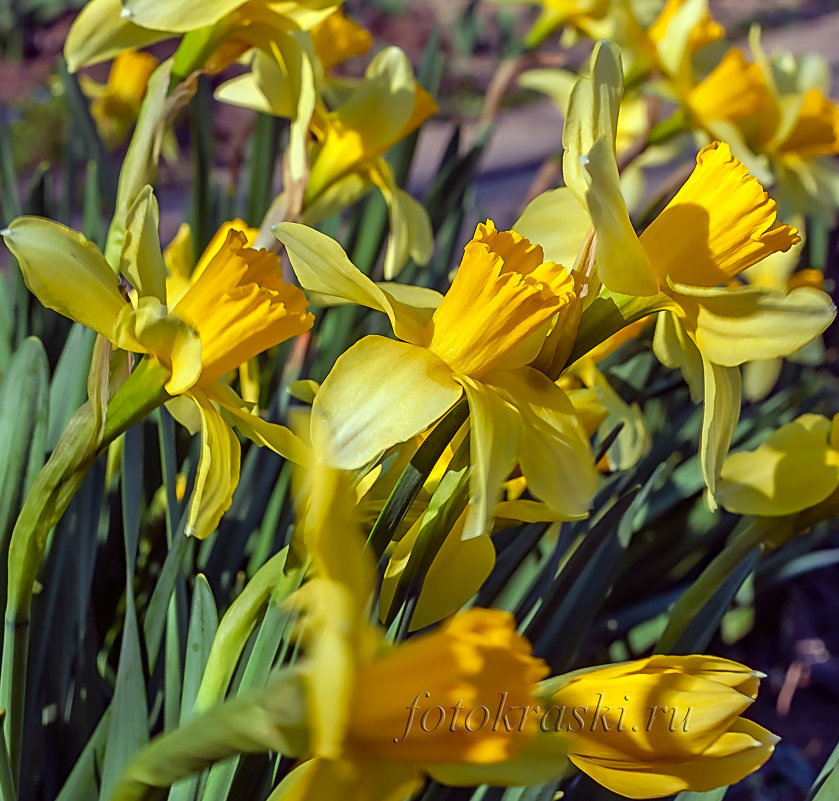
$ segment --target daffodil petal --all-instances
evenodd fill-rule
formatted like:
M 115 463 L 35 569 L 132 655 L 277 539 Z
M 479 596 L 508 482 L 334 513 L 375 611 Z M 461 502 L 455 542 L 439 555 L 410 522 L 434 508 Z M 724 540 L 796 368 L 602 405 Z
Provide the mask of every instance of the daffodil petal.
M 534 736 L 529 738 L 522 748 L 504 761 L 492 764 L 474 764 L 428 765 L 427 772 L 435 779 L 443 784 L 457 787 L 487 784 L 500 787 L 523 787 L 544 784 L 554 781 L 575 769 L 570 765 L 562 739 L 539 732 Z
M 669 20 L 666 28 L 655 42 L 660 62 L 665 71 L 674 78 L 689 78 L 691 50 L 690 43 L 691 37 L 708 15 L 708 0 L 683 0 Z
M 162 304 L 166 304 L 166 268 L 158 236 L 159 208 L 151 186 L 146 185 L 140 193 L 128 213 L 125 225 L 125 234 L 120 261 L 120 270 L 140 296 L 152 296 L 158 299 Z
M 309 129 L 318 99 L 318 93 L 315 77 L 315 69 L 312 61 L 314 57 L 298 43 L 294 35 L 282 39 L 277 46 L 284 47 L 286 61 L 293 63 L 293 69 L 289 69 L 294 81 L 293 85 L 296 91 L 296 102 L 289 135 L 288 156 L 289 174 L 297 182 L 305 180 L 308 167 L 308 159 Z
M 125 10 L 126 18 L 142 26 L 163 30 L 182 33 L 195 29 L 212 25 L 244 4 L 247 0 L 182 0 L 177 3 L 162 3 L 157 0 L 122 0 L 122 6 Z
M 596 232 L 596 261 L 598 274 L 604 285 L 614 292 L 628 295 L 643 296 L 655 295 L 659 290 L 659 283 L 652 266 L 633 228 L 622 194 L 613 145 L 605 138 L 599 138 L 593 145 L 586 155 L 580 159 L 589 181 L 589 187 L 584 197 Z
M 572 755 L 568 756 L 576 766 L 603 786 L 626 797 L 641 799 L 669 796 L 682 791 L 704 792 L 736 783 L 755 770 L 768 760 L 779 738 L 751 721 L 741 719 L 734 722 L 726 733 L 722 734 L 716 743 L 702 755 L 686 757 L 683 761 L 660 761 L 642 762 L 602 759 Z
M 388 46 L 378 53 L 370 63 L 365 72 L 364 80 L 359 83 L 348 99 L 336 113 L 341 125 L 349 130 L 358 131 L 363 137 L 364 153 L 380 152 L 389 148 L 390 143 L 398 141 L 401 132 L 411 118 L 415 102 L 416 84 L 412 67 L 405 53 L 396 46 Z M 383 104 L 382 99 L 387 97 L 387 102 Z
M 797 231 L 789 225 L 777 224 L 777 205 L 743 163 L 732 155 L 730 147 L 725 142 L 713 142 L 698 153 L 694 170 L 668 205 L 641 235 L 641 243 L 663 284 L 668 280 L 697 287 L 714 287 L 727 281 L 770 254 L 788 250 L 800 240 Z
M 497 371 L 486 376 L 483 383 L 492 385 L 502 392 L 504 397 L 517 408 L 523 419 L 523 439 L 519 456 L 519 462 L 529 488 L 534 495 L 548 504 L 566 519 L 579 519 L 587 516 L 597 485 L 597 477 L 590 446 L 572 405 L 563 391 L 546 377 L 534 369 L 525 367 L 514 371 Z
M 206 395 L 218 404 L 224 413 L 230 416 L 230 422 L 246 437 L 259 445 L 267 447 L 296 464 L 303 465 L 307 464 L 310 458 L 309 450 L 300 438 L 285 426 L 267 421 L 252 412 L 248 404 L 232 389 L 221 381 L 217 381 L 203 388 Z
M 771 391 L 780 377 L 783 367 L 783 358 L 760 360 L 747 362 L 742 366 L 743 392 L 745 398 L 750 401 L 756 401 L 765 398 Z
M 763 287 L 743 287 L 732 289 L 692 287 L 673 285 L 679 295 L 687 327 L 693 328 L 696 344 L 705 357 L 722 366 L 734 366 L 749 361 L 787 356 L 791 355 L 825 331 L 835 317 L 836 310 L 830 297 L 822 291 L 811 287 L 801 287 L 787 293 L 783 290 Z
M 592 226 L 591 219 L 586 208 L 580 204 L 567 186 L 542 193 L 530 202 L 513 226 L 514 230 L 543 248 L 545 260 L 564 265 L 570 269 L 575 263 L 577 256 Z
M 43 305 L 99 333 L 113 341 L 116 323 L 121 313 L 128 305 L 120 292 L 117 277 L 98 248 L 83 235 L 59 223 L 36 217 L 19 217 L 2 233 L 7 245 L 18 262 L 27 286 Z
M 447 536 L 425 576 L 411 621 L 410 630 L 414 631 L 442 620 L 455 612 L 470 600 L 490 574 L 495 562 L 495 549 L 489 536 L 481 536 L 468 539 L 462 538 L 466 518 L 465 514 L 460 517 Z M 398 543 L 393 551 L 386 569 L 379 596 L 379 613 L 381 621 L 385 619 L 390 608 L 397 584 L 406 566 L 420 529 L 419 519 Z
M 272 794 L 272 801 L 307 801 L 313 798 L 331 799 L 352 798 L 362 801 L 399 801 L 412 797 L 422 786 L 421 774 L 415 766 L 405 763 L 377 760 L 357 759 L 352 763 L 315 757 L 298 766 L 285 777 Z
M 406 441 L 429 426 L 455 404 L 462 394 L 462 389 L 454 380 L 448 367 L 437 357 L 426 349 L 378 336 L 366 336 L 340 356 L 315 397 L 312 414 L 322 425 L 330 441 L 322 446 L 314 441 L 316 450 L 332 454 L 334 466 L 344 469 L 360 468 L 395 444 Z M 312 430 L 323 430 L 318 426 Z
M 471 458 L 470 497 L 463 537 L 469 539 L 490 533 L 492 529 L 494 507 L 501 501 L 502 487 L 516 461 L 523 437 L 523 422 L 517 408 L 511 404 L 491 388 L 466 378 L 461 377 L 460 381 L 465 390 L 470 410 L 470 452 Z
M 305 225 L 287 222 L 279 224 L 272 229 L 277 237 L 286 247 L 293 268 L 300 283 L 310 294 L 314 303 L 320 298 L 329 303 L 356 303 L 385 313 L 389 318 L 395 334 L 401 339 L 417 344 L 425 344 L 428 337 L 426 327 L 430 317 L 427 306 L 417 309 L 398 301 L 376 284 L 353 265 L 340 245 L 331 238 Z
M 777 429 L 768 439 L 754 450 L 730 454 L 723 466 L 717 496 L 723 508 L 738 514 L 764 516 L 781 516 L 797 512 L 822 502 L 839 486 L 839 453 L 831 447 L 828 441 L 831 424 L 825 417 L 809 414 Z
M 674 312 L 665 310 L 658 314 L 653 342 L 654 353 L 661 363 L 670 368 L 680 370 L 689 388 L 691 397 L 694 403 L 699 403 L 703 397 L 704 387 L 704 380 L 702 358 L 697 347 L 687 334 L 681 322 Z
M 710 492 L 709 501 L 712 507 L 716 508 L 715 498 L 717 482 L 740 415 L 741 397 L 741 378 L 739 368 L 716 365 L 703 356 L 704 384 L 704 402 L 699 454 L 703 477 Z
M 424 207 L 409 194 L 397 186 L 390 165 L 383 159 L 378 159 L 376 169 L 371 172 L 373 180 L 379 187 L 387 204 L 390 220 L 390 235 L 384 261 L 384 277 L 389 281 L 401 271 L 410 256 L 417 264 L 425 265 L 431 257 L 434 243 L 430 220 Z
M 584 171 L 585 159 L 596 141 L 602 139 L 614 154 L 618 116 L 624 81 L 619 47 L 612 42 L 602 41 L 596 44 L 590 60 L 590 74 L 581 76 L 574 85 L 571 91 L 563 134 L 563 173 L 566 185 L 582 205 L 586 206 L 586 196 L 590 183 Z
M 169 313 L 155 296 L 141 297 L 136 310 L 126 306 L 118 322 L 116 340 L 124 345 L 133 341 L 139 343 L 143 352 L 151 353 L 161 362 L 171 369 L 171 375 L 165 386 L 167 392 L 172 395 L 182 394 L 192 387 L 199 379 L 202 369 L 202 344 L 198 333 L 181 319 Z
M 83 67 L 110 59 L 125 50 L 141 48 L 171 36 L 168 32 L 140 26 L 121 16 L 122 10 L 121 0 L 90 0 L 81 10 L 69 30 L 64 48 L 64 55 L 69 71 L 74 72 Z
M 186 530 L 187 534 L 202 539 L 208 537 L 217 527 L 223 515 L 231 505 L 233 494 L 239 481 L 241 448 L 233 429 L 228 425 L 203 392 L 195 389 L 191 394 L 199 409 L 201 416 L 201 450 L 193 494 L 190 502 Z

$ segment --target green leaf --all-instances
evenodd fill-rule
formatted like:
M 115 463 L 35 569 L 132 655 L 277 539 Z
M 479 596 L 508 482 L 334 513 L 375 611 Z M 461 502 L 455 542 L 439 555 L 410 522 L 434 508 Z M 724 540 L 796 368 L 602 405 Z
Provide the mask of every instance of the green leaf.
M 218 616 L 212 591 L 204 575 L 200 574 L 196 577 L 193 593 L 192 608 L 187 636 L 187 647 L 184 668 L 183 687 L 180 719 L 182 724 L 192 718 L 195 702 L 210 652 L 218 627 Z
M 304 750 L 307 742 L 306 710 L 303 699 L 305 695 L 299 674 L 292 671 L 285 671 L 276 676 L 268 686 L 222 704 L 169 733 L 155 739 L 139 755 L 125 773 L 111 797 L 111 801 L 148 801 L 158 795 L 157 788 L 164 788 L 222 760 L 243 753 L 257 753 L 271 751 L 296 756 Z
M 63 87 L 71 124 L 72 141 L 82 146 L 86 160 L 95 162 L 100 168 L 95 172 L 100 192 L 110 208 L 113 204 L 116 194 L 116 183 L 114 179 L 114 172 L 110 167 L 108 154 L 89 111 L 88 102 L 79 85 L 77 78 L 68 71 L 66 63 L 62 57 L 58 61 L 58 69 Z
M 56 799 L 56 801 L 88 801 L 95 796 L 99 789 L 100 767 L 107 742 L 110 725 L 111 708 L 105 712 L 93 732 Z
M 139 499 L 141 476 L 140 429 L 136 427 L 126 434 L 122 483 L 124 534 L 126 554 L 126 606 L 122 641 L 109 723 L 107 744 L 102 772 L 102 783 L 99 797 L 101 801 L 107 801 L 124 769 L 148 740 L 148 712 L 145 680 L 134 599 L 134 571 L 139 530 Z
M 696 653 L 706 646 L 741 586 L 754 568 L 763 550 L 761 543 L 767 532 L 764 526 L 772 524 L 758 519 L 736 535 L 730 544 L 710 563 L 696 580 L 682 595 L 672 609 L 667 627 L 662 635 L 657 648 L 657 653 L 682 654 Z
M 837 745 L 826 761 L 820 773 L 809 792 L 805 801 L 830 801 L 835 798 L 839 797 L 839 745 Z
M 704 792 L 694 792 L 686 791 L 681 793 L 676 797 L 675 801 L 722 801 L 728 789 L 727 786 Z
M 48 445 L 53 449 L 71 417 L 86 399 L 87 389 L 87 378 L 96 337 L 95 332 L 74 322 L 60 357 L 50 386 L 49 429 Z
M 249 224 L 258 226 L 270 206 L 274 196 L 273 182 L 279 150 L 281 122 L 278 118 L 270 114 L 258 113 L 255 128 L 250 140 L 249 163 L 250 178 L 248 184 L 246 219 Z
M 33 337 L 25 340 L 15 352 L 0 383 L 0 502 L 0 552 L 4 553 L 13 524 L 20 510 L 23 501 L 45 460 L 47 435 L 49 370 L 45 351 L 39 340 Z M 6 559 L 0 563 L 0 597 L 5 596 L 6 580 Z

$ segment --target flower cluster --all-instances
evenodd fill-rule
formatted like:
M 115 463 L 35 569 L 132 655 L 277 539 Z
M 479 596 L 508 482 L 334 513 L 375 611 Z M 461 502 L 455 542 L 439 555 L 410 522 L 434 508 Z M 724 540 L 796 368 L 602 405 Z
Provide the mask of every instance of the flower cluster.
M 77 71 L 97 136 L 122 160 L 107 236 L 96 236 L 87 202 L 84 231 L 30 212 L 10 220 L 2 235 L 25 287 L 46 308 L 92 332 L 85 358 L 87 401 L 64 422 L 50 409 L 51 456 L 0 497 L 0 537 L 9 566 L 0 696 L 9 754 L 0 758 L 4 798 L 35 740 L 29 634 L 39 570 L 62 554 L 68 526 L 94 513 L 63 514 L 94 482 L 120 475 L 128 573 L 118 623 L 107 623 L 107 640 L 76 661 L 85 694 L 89 656 L 97 653 L 110 704 L 69 782 L 90 774 L 100 798 L 139 799 L 170 785 L 194 798 L 235 798 L 245 785 L 260 798 L 383 801 L 437 797 L 439 786 L 543 787 L 541 798 L 589 780 L 628 798 L 650 798 L 725 788 L 757 770 L 772 754 L 778 737 L 745 716 L 764 674 L 705 651 L 737 588 L 725 595 L 744 562 L 839 514 L 839 417 L 807 412 L 748 443 L 739 422 L 743 396 L 765 398 L 794 361 L 818 370 L 825 357 L 820 338 L 836 315 L 819 269 L 796 270 L 805 233 L 833 223 L 839 203 L 839 112 L 816 70 L 764 54 L 755 28 L 749 54 L 727 44 L 705 0 L 665 0 L 648 20 L 628 1 L 545 0 L 523 45 L 523 65 L 550 36 L 598 40 L 579 71 L 506 69 L 527 87 L 549 92 L 563 111 L 561 186 L 541 187 L 511 226 L 478 216 L 467 204 L 449 217 L 454 197 L 466 198 L 480 148 L 458 156 L 456 137 L 425 204 L 405 188 L 413 137 L 438 110 L 430 67 L 418 75 L 398 46 L 374 47 L 374 36 L 346 15 L 339 0 L 89 0 L 71 26 L 64 49 L 70 87 Z M 696 518 L 721 508 L 746 520 L 718 554 L 719 536 L 704 536 L 692 561 L 672 539 L 653 543 L 671 554 L 665 589 L 649 608 L 667 620 L 658 644 L 596 639 L 595 615 L 613 608 L 603 602 L 644 592 L 644 546 L 677 452 L 690 454 L 673 507 L 697 495 Z M 249 160 L 254 202 L 205 192 L 212 163 L 196 172 L 192 212 L 171 239 L 161 221 L 159 159 L 178 162 L 178 115 L 192 114 L 193 149 L 201 151 L 203 107 L 217 101 L 260 113 Z M 677 427 L 641 384 L 668 369 L 680 371 L 679 402 L 692 422 Z M 159 482 L 147 505 L 140 424 L 152 415 L 159 428 Z M 645 214 L 636 214 L 646 166 L 673 162 L 678 170 Z M 21 291 L 9 319 L 51 319 Z M 201 569 L 233 594 L 221 621 Z M 252 782 L 250 752 L 282 757 Z M 81 71 L 111 61 L 104 85 Z M 107 500 L 97 532 L 107 540 L 112 503 Z M 123 637 L 117 670 L 107 666 L 116 635 Z M 92 557 L 78 582 L 101 580 Z M 61 702 L 37 706 L 74 711 L 71 689 Z M 99 618 L 80 619 L 80 643 Z M 48 590 L 46 607 L 56 610 L 63 596 Z

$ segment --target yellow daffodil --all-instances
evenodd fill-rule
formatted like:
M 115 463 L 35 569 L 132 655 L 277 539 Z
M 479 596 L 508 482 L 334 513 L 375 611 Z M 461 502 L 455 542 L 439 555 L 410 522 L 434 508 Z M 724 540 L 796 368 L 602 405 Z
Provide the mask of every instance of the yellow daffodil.
M 542 682 L 537 692 L 537 705 L 528 708 L 528 715 L 538 721 L 537 735 L 526 741 L 523 748 L 502 764 L 477 767 L 470 765 L 437 766 L 430 772 L 441 783 L 456 785 L 486 783 L 507 785 L 542 783 L 566 774 L 569 762 L 604 787 L 626 798 L 658 798 L 685 791 L 701 792 L 733 784 L 759 768 L 770 757 L 779 738 L 758 725 L 740 716 L 756 697 L 761 674 L 731 660 L 701 655 L 656 657 L 599 668 L 588 668 Z
M 566 519 L 585 517 L 596 481 L 589 444 L 565 394 L 544 375 L 527 366 L 537 354 L 554 317 L 573 297 L 573 282 L 563 266 L 544 261 L 541 248 L 512 231 L 498 232 L 491 222 L 477 227 L 452 285 L 444 297 L 431 290 L 388 283 L 377 285 L 352 265 L 338 243 L 301 224 L 284 223 L 273 230 L 287 248 L 294 271 L 315 302 L 362 304 L 388 314 L 397 340 L 367 335 L 340 357 L 314 398 L 313 417 L 324 422 L 337 467 L 354 470 L 375 461 L 385 450 L 418 434 L 434 423 L 465 394 L 471 408 L 471 510 L 463 535 L 466 539 L 491 531 L 492 514 L 504 480 L 518 462 L 533 494 Z
M 461 706 L 461 711 L 489 704 L 495 714 L 502 694 L 502 715 L 510 707 L 530 705 L 536 683 L 548 673 L 545 664 L 532 656 L 529 643 L 516 633 L 513 616 L 496 610 L 474 609 L 456 616 L 436 631 L 391 647 L 382 642 L 381 632 L 367 624 L 364 613 L 376 586 L 372 556 L 364 550 L 349 477 L 316 460 L 305 471 L 300 525 L 307 558 L 312 566 L 312 578 L 289 600 L 304 611 L 301 630 L 305 656 L 299 667 L 306 682 L 310 722 L 309 750 L 312 757 L 290 774 L 277 789 L 277 799 L 355 797 L 369 801 L 409 795 L 420 786 L 423 773 L 438 763 L 482 765 L 510 759 L 536 731 L 532 725 L 519 731 L 487 725 L 469 732 L 463 724 L 427 725 L 437 707 Z
M 230 504 L 239 476 L 240 445 L 227 420 L 232 421 L 244 435 L 293 459 L 303 459 L 301 443 L 288 429 L 262 421 L 221 379 L 253 356 L 310 328 L 313 319 L 302 291 L 283 282 L 277 256 L 246 247 L 246 235 L 230 229 L 222 241 L 218 236 L 202 258 L 186 289 L 175 285 L 172 299 L 168 295 L 166 271 L 157 235 L 158 210 L 150 187 L 144 188 L 129 213 L 120 269 L 130 287 L 125 295 L 118 278 L 97 247 L 76 231 L 46 219 L 22 217 L 13 221 L 3 236 L 18 261 L 26 284 L 42 304 L 94 330 L 123 350 L 149 355 L 128 381 L 159 388 L 151 408 L 178 395 L 192 403 L 171 405 L 172 411 L 194 431 L 201 430 L 202 448 L 186 531 L 203 539 L 211 533 Z
M 219 71 L 253 48 L 269 48 L 272 41 L 292 31 L 310 30 L 323 21 L 341 4 L 342 0 L 188 0 L 175 3 L 163 3 L 154 0 L 89 0 L 72 25 L 65 44 L 64 55 L 71 71 L 112 58 L 126 49 L 139 48 L 155 42 L 184 35 L 185 74 L 202 66 L 211 71 Z
M 556 221 L 569 206 L 568 192 L 576 198 L 594 228 L 597 277 L 608 290 L 599 303 L 614 306 L 618 295 L 648 298 L 647 312 L 661 309 L 654 344 L 656 354 L 665 365 L 682 369 L 695 401 L 705 400 L 700 448 L 703 476 L 712 495 L 739 413 L 741 386 L 738 366 L 748 361 L 774 358 L 794 353 L 825 330 L 836 314 L 832 303 L 825 293 L 806 287 L 787 292 L 760 287 L 728 287 L 729 280 L 772 253 L 787 251 L 800 239 L 792 226 L 776 224 L 776 204 L 724 143 L 713 143 L 700 151 L 692 174 L 670 203 L 640 236 L 636 235 L 621 195 L 615 156 L 615 129 L 623 79 L 617 49 L 603 42 L 592 56 L 591 76 L 583 76 L 573 88 L 563 140 L 566 148 L 562 165 L 568 187 L 561 204 L 549 199 L 540 210 L 540 220 L 523 226 L 526 232 L 543 231 L 547 206 L 554 205 Z
M 735 783 L 758 768 L 769 758 L 779 738 L 740 715 L 755 699 L 761 674 L 735 662 L 715 657 L 695 655 L 691 656 L 656 656 L 619 665 L 582 671 L 545 682 L 541 698 L 556 711 L 542 718 L 541 736 L 553 724 L 553 734 L 548 734 L 576 767 L 613 792 L 632 798 L 666 797 L 683 791 L 702 792 Z
M 540 15 L 526 36 L 525 42 L 528 47 L 532 48 L 537 46 L 555 31 L 563 26 L 567 26 L 572 29 L 580 29 L 584 30 L 594 23 L 603 19 L 615 5 L 611 0 L 522 0 L 528 4 L 542 6 Z
M 834 494 L 839 486 L 839 415 L 831 420 L 818 414 L 806 414 L 779 428 L 754 450 L 731 453 L 723 466 L 719 490 L 720 504 L 728 510 L 738 514 L 766 517 L 778 517 L 795 514 L 823 503 Z
M 751 61 L 740 48 L 731 48 L 702 80 L 695 82 L 691 71 L 687 71 L 675 86 L 677 94 L 689 113 L 693 123 L 712 137 L 729 140 L 735 153 L 760 175 L 761 181 L 775 181 L 777 196 L 783 207 L 797 214 L 819 213 L 829 221 L 833 219 L 839 199 L 839 174 L 832 158 L 839 150 L 839 106 L 827 96 L 829 69 L 813 60 L 804 66 L 788 55 L 768 57 L 760 45 L 760 30 L 756 27 L 750 32 Z
M 133 50 L 125 50 L 114 59 L 106 85 L 100 84 L 84 76 L 81 85 L 85 93 L 91 100 L 91 112 L 102 140 L 110 147 L 114 147 L 123 141 L 130 127 L 137 119 L 150 76 L 159 63 L 153 55 Z
M 344 15 L 343 9 L 338 8 L 332 13 L 312 28 L 311 32 L 314 49 L 324 69 L 329 70 L 344 61 L 353 56 L 361 55 L 369 51 L 373 43 L 372 34 Z
M 301 152 L 292 171 L 296 178 L 304 178 L 304 160 L 310 164 L 299 219 L 312 225 L 353 203 L 373 186 L 379 189 L 387 204 L 390 217 L 390 238 L 385 256 L 384 273 L 388 280 L 395 277 L 410 257 L 420 264 L 427 263 L 433 249 L 433 237 L 427 213 L 417 201 L 397 185 L 391 166 L 383 157 L 387 151 L 422 125 L 437 109 L 436 103 L 416 81 L 409 60 L 399 48 L 388 46 L 374 57 L 361 80 L 342 93 L 342 102 L 331 111 L 313 87 L 308 92 L 295 64 L 307 62 L 307 55 L 291 41 L 282 53 L 275 49 L 275 58 L 258 53 L 251 72 L 228 81 L 216 91 L 218 100 L 293 119 L 292 138 L 299 129 Z M 314 143 L 308 160 L 303 152 L 306 138 Z

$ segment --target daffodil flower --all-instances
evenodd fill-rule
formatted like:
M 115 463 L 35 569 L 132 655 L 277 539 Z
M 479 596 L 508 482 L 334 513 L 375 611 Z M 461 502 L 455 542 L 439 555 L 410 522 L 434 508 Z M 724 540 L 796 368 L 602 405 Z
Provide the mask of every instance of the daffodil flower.
M 187 532 L 203 539 L 213 532 L 230 503 L 239 478 L 240 446 L 228 420 L 246 436 L 294 460 L 305 459 L 302 444 L 288 429 L 262 421 L 222 379 L 253 356 L 310 328 L 313 319 L 302 291 L 283 282 L 278 258 L 269 252 L 248 249 L 244 233 L 231 229 L 222 241 L 217 237 L 199 263 L 186 288 L 174 281 L 170 292 L 157 234 L 158 208 L 150 187 L 145 188 L 129 212 L 120 270 L 130 286 L 126 299 L 118 278 L 97 247 L 78 232 L 50 220 L 24 216 L 13 221 L 3 236 L 18 261 L 26 284 L 43 305 L 95 331 L 122 349 L 148 356 L 128 381 L 159 389 L 152 407 L 177 396 L 190 402 L 173 408 L 176 415 L 201 433 L 202 448 L 187 524 Z
M 792 226 L 776 224 L 776 204 L 724 143 L 713 143 L 699 151 L 695 170 L 668 205 L 640 236 L 636 235 L 622 197 L 615 157 L 615 131 L 623 81 L 619 55 L 613 45 L 601 42 L 592 57 L 591 76 L 583 76 L 573 89 L 563 140 L 565 147 L 563 168 L 568 188 L 558 203 L 551 195 L 538 209 L 539 219 L 522 227 L 541 241 L 548 208 L 555 206 L 555 221 L 577 199 L 576 217 L 588 215 L 595 233 L 597 276 L 608 291 L 599 303 L 614 306 L 620 295 L 647 299 L 647 313 L 661 309 L 654 342 L 655 353 L 665 365 L 682 369 L 695 401 L 705 398 L 700 450 L 703 473 L 711 497 L 739 415 L 741 382 L 738 366 L 748 361 L 774 358 L 794 353 L 825 330 L 836 314 L 827 294 L 805 286 L 788 292 L 761 287 L 729 287 L 731 279 L 770 254 L 789 250 L 800 238 Z
M 738 782 L 766 762 L 779 738 L 760 726 L 740 716 L 756 698 L 761 674 L 728 659 L 700 655 L 682 656 L 658 656 L 603 668 L 587 669 L 545 682 L 539 692 L 543 703 L 555 707 L 554 733 L 548 735 L 575 766 L 606 788 L 629 798 L 651 798 L 669 796 L 683 791 L 702 792 Z M 582 710 L 587 726 L 578 726 L 571 710 Z M 564 707 L 566 720 L 563 726 L 558 719 Z
M 427 263 L 433 249 L 433 237 L 427 213 L 419 203 L 397 185 L 391 166 L 383 157 L 387 151 L 422 125 L 437 109 L 436 103 L 416 81 L 409 60 L 399 48 L 389 47 L 378 53 L 368 65 L 364 78 L 344 89 L 340 103 L 335 109 L 328 109 L 313 75 L 311 88 L 299 77 L 300 69 L 295 65 L 307 62 L 308 56 L 292 38 L 282 50 L 275 48 L 274 56 L 256 54 L 251 72 L 225 82 L 215 93 L 219 100 L 292 119 L 292 137 L 298 136 L 300 152 L 292 167 L 294 177 L 303 179 L 304 173 L 303 161 L 310 163 L 300 219 L 311 225 L 339 211 L 358 199 L 374 185 L 387 203 L 390 219 L 390 237 L 384 261 L 384 273 L 387 280 L 395 277 L 410 257 L 420 264 Z M 315 144 L 307 159 L 302 151 L 307 131 Z
M 836 514 L 836 494 L 839 487 L 839 414 L 831 420 L 821 415 L 805 414 L 779 428 L 753 450 L 736 452 L 729 455 L 723 466 L 718 496 L 721 505 L 726 509 L 737 514 L 776 518 L 793 515 L 824 505 L 832 514 Z M 831 516 L 826 514 L 817 516 L 811 522 Z M 825 503 L 832 499 L 832 504 Z
M 277 38 L 295 30 L 310 30 L 324 20 L 340 6 L 342 0 L 189 0 L 175 3 L 140 0 L 89 0 L 74 22 L 65 41 L 64 56 L 71 71 L 112 58 L 125 50 L 140 48 L 159 41 L 184 35 L 184 64 L 180 70 L 182 75 L 203 66 L 210 71 L 219 71 L 254 47 L 266 48 Z
M 547 665 L 532 656 L 530 644 L 515 632 L 515 622 L 509 613 L 478 608 L 457 615 L 434 632 L 394 646 L 384 643 L 381 631 L 367 623 L 365 612 L 375 589 L 375 570 L 370 552 L 364 549 L 350 478 L 316 458 L 302 475 L 298 530 L 304 553 L 300 555 L 311 564 L 311 578 L 286 602 L 303 611 L 300 633 L 305 653 L 298 667 L 305 680 L 309 718 L 309 759 L 289 774 L 276 791 L 277 799 L 357 797 L 373 801 L 410 795 L 421 785 L 423 774 L 444 763 L 483 765 L 509 759 L 535 731 L 532 725 L 514 732 L 487 724 L 480 732 L 454 731 L 447 725 L 428 731 L 407 718 L 412 704 L 444 705 L 498 706 L 498 693 L 505 693 L 505 706 L 529 705 L 537 682 L 547 674 Z
M 775 181 L 775 193 L 783 207 L 796 214 L 820 215 L 829 222 L 833 220 L 839 199 L 839 174 L 833 157 L 839 152 L 839 106 L 829 98 L 829 68 L 816 59 L 799 63 L 789 56 L 768 57 L 761 48 L 759 28 L 754 27 L 749 36 L 753 59 L 749 61 L 741 49 L 733 48 L 725 54 L 716 67 L 689 91 L 684 101 L 695 121 L 713 137 L 724 137 L 730 140 L 738 156 L 761 173 L 762 179 Z
M 100 84 L 84 75 L 81 81 L 81 87 L 91 101 L 91 112 L 102 140 L 110 147 L 114 147 L 124 140 L 129 128 L 137 119 L 150 76 L 158 65 L 157 59 L 150 54 L 131 50 L 125 50 L 117 56 L 112 65 L 106 84 Z
M 534 358 L 554 317 L 573 297 L 572 280 L 563 266 L 543 261 L 542 250 L 514 232 L 497 232 L 491 222 L 478 227 L 449 291 L 443 297 L 431 290 L 388 283 L 377 285 L 352 265 L 339 245 L 328 237 L 300 224 L 286 223 L 275 227 L 275 233 L 287 248 L 295 273 L 316 303 L 358 303 L 387 313 L 397 340 L 367 335 L 340 357 L 314 398 L 313 417 L 323 421 L 338 468 L 357 469 L 376 460 L 385 450 L 427 429 L 465 394 L 471 409 L 472 466 L 470 515 L 463 534 L 466 539 L 489 531 L 501 484 L 518 461 L 532 493 L 568 520 L 586 516 L 596 482 L 589 446 L 567 397 L 547 377 L 527 366 Z

